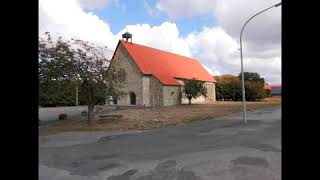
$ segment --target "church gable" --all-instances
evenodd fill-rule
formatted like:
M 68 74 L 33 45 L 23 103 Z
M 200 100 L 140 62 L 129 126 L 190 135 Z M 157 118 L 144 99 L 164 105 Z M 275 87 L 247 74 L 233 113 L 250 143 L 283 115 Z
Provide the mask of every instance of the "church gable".
M 141 71 L 135 62 L 130 55 L 125 47 L 120 43 L 118 43 L 117 47 L 113 56 L 111 60 L 109 68 L 111 69 L 114 68 L 124 68 L 125 70 L 129 72 L 137 75 L 138 74 L 142 75 L 142 73 Z M 131 79 L 132 81 L 132 78 Z
M 123 90 L 128 94 L 120 98 L 117 103 L 121 105 L 137 104 L 141 104 L 143 100 L 142 99 L 142 79 L 143 75 L 140 70 L 132 59 L 123 45 L 119 43 L 113 56 L 110 64 L 109 69 L 118 69 L 122 68 L 125 70 L 126 74 L 126 80 L 124 83 L 124 88 Z M 136 103 L 132 104 L 132 100 L 130 99 L 130 95 L 131 93 L 131 98 L 135 95 L 135 102 Z

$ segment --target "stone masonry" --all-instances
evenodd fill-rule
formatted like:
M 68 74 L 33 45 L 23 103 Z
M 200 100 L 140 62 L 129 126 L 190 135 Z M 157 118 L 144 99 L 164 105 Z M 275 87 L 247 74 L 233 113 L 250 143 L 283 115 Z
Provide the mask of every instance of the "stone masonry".
M 158 79 L 151 75 L 146 75 L 141 72 L 139 68 L 129 54 L 124 46 L 120 43 L 110 64 L 110 68 L 123 68 L 126 72 L 127 75 L 123 90 L 127 93 L 123 96 L 117 101 L 117 104 L 122 105 L 130 105 L 130 93 L 134 93 L 136 97 L 136 103 L 135 105 L 148 107 L 153 106 L 165 106 L 178 105 L 182 103 L 188 103 L 188 99 L 184 98 L 180 86 L 173 86 L 163 85 Z M 209 101 L 215 101 L 215 84 L 213 83 L 205 82 L 208 90 L 208 98 L 201 97 L 192 100 L 192 103 L 199 103 Z M 177 80 L 181 83 L 183 83 L 181 80 Z

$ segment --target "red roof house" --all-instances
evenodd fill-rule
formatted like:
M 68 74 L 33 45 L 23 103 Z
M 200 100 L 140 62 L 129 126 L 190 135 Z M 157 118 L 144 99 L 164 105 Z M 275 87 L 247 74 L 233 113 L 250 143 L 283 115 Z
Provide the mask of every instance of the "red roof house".
M 127 96 L 120 98 L 117 104 L 129 105 L 154 106 L 160 106 L 175 105 L 184 103 L 184 99 L 181 90 L 181 85 L 183 79 L 192 79 L 194 78 L 200 81 L 204 81 L 208 90 L 208 98 L 201 97 L 193 101 L 196 102 L 202 102 L 215 100 L 215 83 L 216 81 L 197 60 L 192 58 L 157 49 L 123 40 L 119 40 L 114 54 L 111 61 L 109 68 L 121 68 L 125 69 L 127 76 L 127 80 L 125 90 L 127 92 Z
M 270 85 L 271 89 L 271 95 L 276 96 L 281 95 L 281 84 L 272 84 Z
M 271 95 L 281 95 L 281 84 L 269 84 L 271 85 L 266 84 L 264 87 L 264 89 L 270 90 L 271 91 Z
M 120 43 L 125 46 L 131 56 L 143 74 L 151 74 L 155 76 L 162 84 L 167 85 L 181 85 L 176 79 L 190 79 L 195 78 L 202 81 L 216 82 L 212 75 L 210 75 L 198 61 L 194 59 L 176 54 L 145 46 L 137 44 L 131 43 L 127 43 L 121 40 Z
M 269 85 L 265 84 L 264 87 L 264 89 L 269 90 L 271 91 L 272 87 Z

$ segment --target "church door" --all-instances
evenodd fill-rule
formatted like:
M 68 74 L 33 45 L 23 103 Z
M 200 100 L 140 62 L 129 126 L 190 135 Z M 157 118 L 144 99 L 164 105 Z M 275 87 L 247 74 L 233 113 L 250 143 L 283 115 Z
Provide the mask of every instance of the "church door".
M 130 104 L 132 105 L 136 105 L 136 97 L 135 93 L 131 92 L 130 93 Z

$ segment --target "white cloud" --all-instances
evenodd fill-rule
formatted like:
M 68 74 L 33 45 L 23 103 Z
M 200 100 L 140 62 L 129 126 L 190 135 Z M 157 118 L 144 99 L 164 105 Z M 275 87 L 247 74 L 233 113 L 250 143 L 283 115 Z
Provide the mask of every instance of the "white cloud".
M 208 0 L 180 0 L 158 0 L 156 4 L 156 8 L 160 11 L 162 11 L 166 13 L 172 18 L 178 18 L 182 16 L 191 16 L 198 15 L 213 14 L 214 8 L 215 10 L 216 1 Z
M 241 29 L 244 23 L 252 16 L 256 13 L 269 7 L 281 1 L 279 0 L 254 0 L 256 1 L 248 0 L 219 0 L 219 3 L 214 12 L 214 16 L 217 20 L 220 26 L 224 28 L 228 34 L 237 39 L 239 39 Z M 280 7 L 271 9 L 257 16 L 248 23 L 244 31 L 243 37 L 245 41 L 252 41 L 257 44 L 266 43 L 280 43 L 281 35 L 281 5 Z
M 149 4 L 147 0 L 144 0 L 144 7 L 148 14 L 153 17 L 158 17 L 159 16 L 159 12 L 155 9 L 152 8 L 150 4 Z
M 240 71 L 240 56 L 239 45 L 237 41 L 235 40 L 220 27 L 215 27 L 213 28 L 204 28 L 201 32 L 197 33 L 193 33 L 189 34 L 185 40 L 189 47 L 193 55 L 203 64 L 214 72 L 218 72 L 220 74 L 232 74 L 237 75 Z M 261 76 L 266 78 L 267 81 L 272 82 L 280 82 L 281 70 L 281 60 L 279 54 L 279 47 L 267 49 L 260 54 L 256 52 L 254 53 L 250 53 L 246 50 L 243 51 L 244 59 L 244 71 L 256 72 L 260 73 Z
M 129 25 L 123 30 L 118 33 L 117 36 L 119 37 L 124 33 L 126 28 L 131 33 L 133 34 L 133 42 L 144 45 L 154 47 L 160 49 L 187 56 L 191 56 L 191 52 L 190 54 L 188 46 L 183 39 L 179 37 L 179 31 L 175 23 L 165 22 L 160 25 L 151 27 L 151 26 L 147 24 L 143 24 Z
M 200 33 L 191 33 L 186 39 L 191 49 L 192 54 L 196 56 L 208 67 L 213 70 L 218 70 L 222 73 L 237 73 L 240 71 L 239 46 L 240 31 L 244 23 L 252 16 L 256 13 L 271 6 L 280 2 L 280 0 L 225 0 L 200 0 L 196 1 L 190 0 L 158 0 L 156 7 L 159 11 L 166 13 L 170 17 L 175 19 L 190 16 L 207 15 L 212 17 L 216 21 L 219 26 L 215 28 L 204 28 Z M 258 72 L 265 76 L 268 81 L 277 82 L 281 82 L 281 5 L 280 7 L 271 9 L 257 16 L 248 23 L 243 34 L 243 49 L 245 70 Z
M 115 47 L 116 40 L 112 33 L 108 24 L 93 13 L 87 13 L 83 11 L 79 2 L 75 0 L 39 0 L 39 30 L 40 34 L 49 31 L 53 33 L 59 33 L 64 36 L 69 38 L 73 37 L 85 40 L 89 40 L 98 44 L 106 45 L 109 47 Z
M 183 39 L 179 38 L 179 31 L 175 23 L 165 22 L 158 26 L 151 26 L 147 24 L 143 24 L 129 25 L 118 33 L 114 34 L 111 32 L 109 24 L 94 14 L 85 12 L 78 0 L 70 0 L 66 1 L 62 0 L 39 0 L 39 30 L 40 34 L 49 31 L 53 33 L 59 33 L 68 38 L 74 37 L 85 40 L 88 40 L 101 45 L 106 45 L 112 49 L 114 49 L 121 36 L 125 31 L 125 29 L 129 30 L 133 35 L 133 41 L 137 43 L 151 46 L 157 48 L 169 51 L 188 56 L 190 56 L 187 45 L 184 43 Z
M 108 5 L 110 2 L 119 1 L 117 0 L 79 0 L 79 2 L 82 8 L 91 9 L 89 10 L 96 9 L 101 9 Z
M 235 37 L 232 31 L 232 23 L 227 23 L 227 21 L 235 21 L 236 16 L 243 17 L 231 9 L 229 2 L 236 3 L 236 1 L 229 0 L 221 1 L 215 1 L 215 6 L 220 6 L 221 12 L 217 12 L 222 17 L 218 18 L 221 25 L 214 27 L 205 27 L 199 32 L 191 32 L 185 39 L 180 36 L 178 27 L 172 22 L 165 22 L 156 26 L 151 26 L 148 24 L 141 24 L 127 25 L 126 28 L 115 34 L 111 32 L 109 24 L 101 19 L 93 13 L 88 13 L 83 10 L 83 5 L 77 0 L 70 0 L 66 1 L 60 0 L 39 0 L 39 32 L 42 33 L 49 31 L 53 33 L 57 32 L 68 38 L 74 37 L 103 45 L 107 45 L 110 49 L 114 49 L 122 34 L 127 30 L 133 34 L 133 42 L 172 52 L 183 55 L 197 58 L 205 67 L 208 71 L 214 75 L 225 74 L 238 74 L 240 71 L 240 62 L 238 37 Z M 281 46 L 278 35 L 278 30 L 270 30 L 271 24 L 268 30 L 263 29 L 256 33 L 251 34 L 252 28 L 248 26 L 244 38 L 247 39 L 260 36 L 269 40 L 268 42 L 252 40 L 244 41 L 244 65 L 245 71 L 251 71 L 258 72 L 270 82 L 281 82 Z M 207 1 L 198 1 L 201 3 L 194 6 L 192 3 L 197 1 L 186 1 L 184 8 L 189 7 L 195 7 L 195 14 L 212 12 L 206 9 L 214 7 Z M 260 34 L 272 33 L 274 31 L 272 37 L 269 39 Z M 175 16 L 180 15 L 184 11 L 177 10 Z M 201 12 L 203 5 L 202 3 L 207 3 L 207 7 Z M 273 22 L 279 21 L 274 15 L 269 15 L 273 17 Z M 188 9 L 191 16 L 194 9 Z M 229 13 L 231 14 L 222 18 L 224 13 Z M 160 8 L 166 8 L 163 4 Z M 249 2 L 244 0 L 240 2 Z M 257 4 L 255 1 L 251 4 Z M 226 21 L 221 22 L 224 18 Z
M 176 18 L 189 16 L 206 15 L 212 16 L 225 31 L 233 37 L 239 39 L 241 28 L 244 23 L 254 14 L 275 4 L 280 2 L 280 0 L 214 0 L 216 1 L 208 0 L 196 0 L 198 1 L 190 0 L 158 0 L 156 6 L 158 10 L 166 13 L 170 17 Z M 281 5 L 280 7 L 271 9 L 256 17 L 247 25 L 244 36 L 246 40 L 251 40 L 261 42 L 279 42 L 281 37 Z
M 219 71 L 215 70 L 217 71 L 214 71 L 210 68 L 209 68 L 205 65 L 202 66 L 207 70 L 209 74 L 213 76 L 217 76 L 222 75 Z

